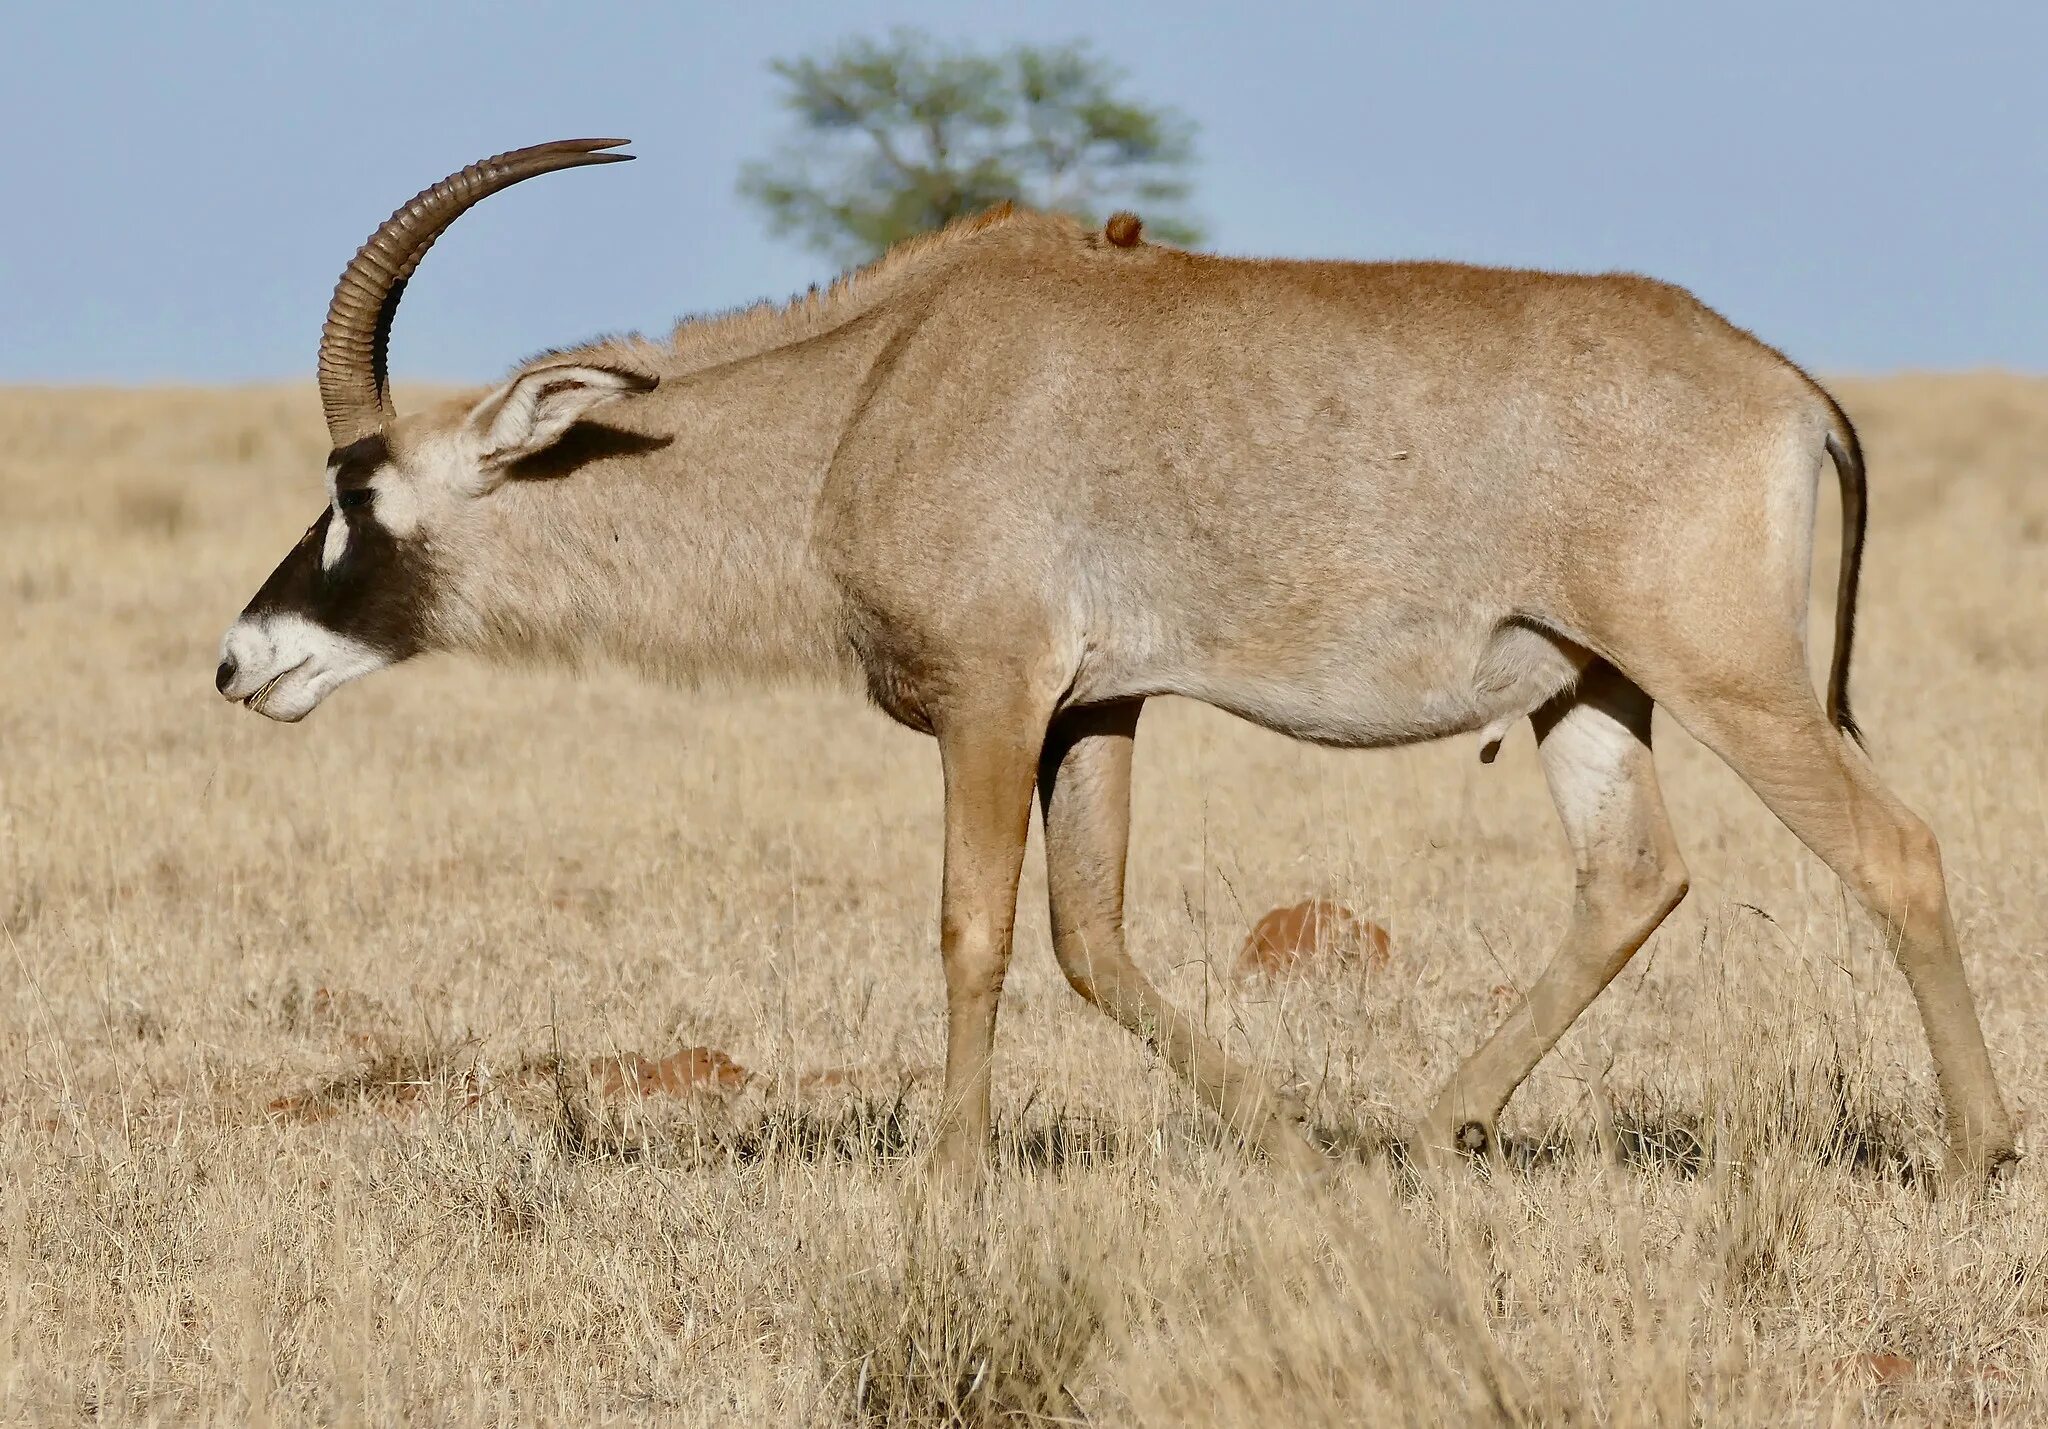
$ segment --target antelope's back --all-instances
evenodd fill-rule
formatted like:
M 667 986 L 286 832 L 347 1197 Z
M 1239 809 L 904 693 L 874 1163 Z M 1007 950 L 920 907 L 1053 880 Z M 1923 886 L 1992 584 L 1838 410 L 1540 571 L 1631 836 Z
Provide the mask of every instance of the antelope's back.
M 875 456 L 850 475 L 869 489 L 860 508 L 917 567 L 881 578 L 920 590 L 950 589 L 963 609 L 1039 612 L 1092 661 L 1078 687 L 1094 698 L 1172 689 L 1298 734 L 1348 743 L 1420 738 L 1485 724 L 1497 713 L 1469 676 L 1502 661 L 1501 633 L 1529 614 L 1574 629 L 1589 571 L 1611 589 L 1654 588 L 1681 526 L 1739 530 L 1745 513 L 1766 509 L 1788 432 L 1812 424 L 1813 392 L 1796 368 L 1677 288 L 1638 277 L 1558 275 L 1433 263 L 1371 264 L 1228 260 L 1145 246 L 1128 249 L 1064 242 L 1041 230 L 989 231 L 916 296 L 871 385 Z

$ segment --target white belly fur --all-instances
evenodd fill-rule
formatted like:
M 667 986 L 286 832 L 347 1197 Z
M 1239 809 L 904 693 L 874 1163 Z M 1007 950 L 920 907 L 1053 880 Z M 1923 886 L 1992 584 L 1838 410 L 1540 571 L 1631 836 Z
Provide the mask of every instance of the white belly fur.
M 1433 623 L 1397 631 L 1379 625 L 1372 641 L 1347 642 L 1318 651 L 1295 651 L 1281 669 L 1231 669 L 1237 661 L 1219 660 L 1104 679 L 1100 670 L 1076 683 L 1091 698 L 1170 693 L 1197 699 L 1275 731 L 1318 744 L 1352 748 L 1395 746 L 1485 730 L 1490 753 L 1512 725 L 1574 685 L 1592 657 L 1584 649 L 1535 625 L 1511 619 L 1486 628 Z

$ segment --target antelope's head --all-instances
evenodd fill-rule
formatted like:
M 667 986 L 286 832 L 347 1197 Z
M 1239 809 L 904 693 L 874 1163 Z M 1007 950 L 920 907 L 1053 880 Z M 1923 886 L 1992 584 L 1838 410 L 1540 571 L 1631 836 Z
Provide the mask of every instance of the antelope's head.
M 337 687 L 435 646 L 437 588 L 460 558 L 465 528 L 515 464 L 548 450 L 580 419 L 604 403 L 652 390 L 656 378 L 622 369 L 565 362 L 532 365 L 481 399 L 455 402 L 401 419 L 388 391 L 387 352 L 392 321 L 405 286 L 428 249 L 467 208 L 500 189 L 551 170 L 625 160 L 632 156 L 605 152 L 626 140 L 563 140 L 483 159 L 423 191 L 395 212 L 358 251 L 337 284 L 324 325 L 318 363 L 320 393 L 333 448 L 326 467 L 327 505 L 224 635 L 215 680 L 220 694 L 281 722 L 302 719 Z

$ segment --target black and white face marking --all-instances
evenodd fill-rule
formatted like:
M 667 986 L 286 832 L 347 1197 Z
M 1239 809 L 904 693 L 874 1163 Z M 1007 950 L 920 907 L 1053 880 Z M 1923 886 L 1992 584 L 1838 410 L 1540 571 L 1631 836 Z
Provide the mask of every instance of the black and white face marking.
M 297 721 L 343 684 L 417 654 L 424 648 L 423 621 L 432 582 L 431 567 L 421 546 L 387 524 L 378 508 L 390 494 L 401 507 L 409 494 L 378 486 L 377 477 L 390 463 L 390 450 L 382 436 L 372 436 L 335 451 L 327 467 L 333 500 L 266 581 L 224 638 L 215 684 L 223 696 L 280 721 Z
M 524 370 L 470 407 L 451 430 L 430 431 L 402 464 L 381 432 L 334 450 L 326 468 L 331 502 L 269 578 L 223 639 L 215 685 L 224 696 L 283 722 L 303 718 L 338 686 L 423 651 L 438 576 L 424 529 L 437 526 L 460 502 L 487 497 L 516 465 L 553 448 L 581 419 L 604 404 L 653 392 L 658 376 L 602 365 L 565 363 Z

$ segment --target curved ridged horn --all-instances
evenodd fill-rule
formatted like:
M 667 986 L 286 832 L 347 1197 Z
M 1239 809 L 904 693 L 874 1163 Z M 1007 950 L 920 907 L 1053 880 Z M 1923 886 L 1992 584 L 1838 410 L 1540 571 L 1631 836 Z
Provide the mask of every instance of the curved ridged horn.
M 337 448 L 381 430 L 395 414 L 387 382 L 388 344 L 393 317 L 407 282 L 430 247 L 463 212 L 487 196 L 526 179 L 558 169 L 629 160 L 633 155 L 601 152 L 630 142 L 623 139 L 563 140 L 515 150 L 478 161 L 422 191 L 393 213 L 357 251 L 337 283 L 324 324 L 318 359 L 319 388 L 327 425 Z

